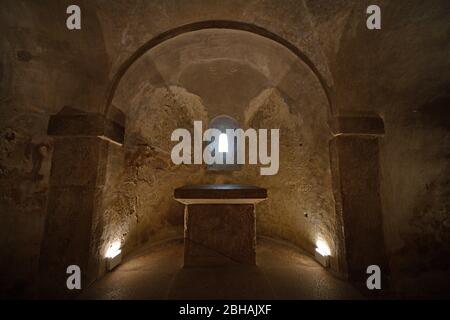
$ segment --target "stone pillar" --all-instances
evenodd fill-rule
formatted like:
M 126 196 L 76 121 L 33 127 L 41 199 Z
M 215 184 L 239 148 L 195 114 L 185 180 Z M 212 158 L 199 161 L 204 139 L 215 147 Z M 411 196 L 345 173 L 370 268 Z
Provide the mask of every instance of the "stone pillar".
M 383 120 L 378 117 L 342 117 L 336 117 L 333 125 L 335 135 L 330 143 L 331 165 L 333 176 L 333 186 L 336 203 L 337 225 L 338 234 L 337 242 L 339 254 L 338 261 L 338 272 L 347 276 L 352 280 L 361 281 L 367 278 L 366 270 L 369 265 L 379 265 L 384 275 L 388 273 L 383 233 L 380 190 L 379 153 L 379 139 L 384 133 L 384 127 Z
M 66 270 L 69 265 L 76 265 L 80 267 L 82 278 L 82 289 L 98 277 L 100 260 L 99 253 L 100 238 L 103 230 L 103 225 L 101 211 L 103 188 L 105 184 L 109 149 L 123 143 L 124 132 L 123 123 L 106 119 L 102 115 L 83 113 L 70 108 L 64 108 L 60 113 L 51 117 L 49 123 L 48 134 L 54 138 L 54 147 L 48 197 L 46 224 L 42 242 L 39 269 L 39 297 L 44 298 L 67 298 L 79 294 L 78 290 L 68 290 L 66 286 L 67 277 Z

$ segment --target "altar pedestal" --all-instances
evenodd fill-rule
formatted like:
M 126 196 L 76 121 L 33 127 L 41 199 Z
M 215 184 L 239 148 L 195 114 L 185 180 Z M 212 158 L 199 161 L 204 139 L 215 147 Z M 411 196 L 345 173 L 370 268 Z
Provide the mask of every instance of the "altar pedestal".
M 267 198 L 267 190 L 259 187 L 243 185 L 194 185 L 177 188 L 174 193 L 175 199 L 185 205 L 184 237 L 185 241 L 184 252 L 184 267 L 201 266 L 215 266 L 236 263 L 251 265 L 256 265 L 256 229 L 255 204 Z

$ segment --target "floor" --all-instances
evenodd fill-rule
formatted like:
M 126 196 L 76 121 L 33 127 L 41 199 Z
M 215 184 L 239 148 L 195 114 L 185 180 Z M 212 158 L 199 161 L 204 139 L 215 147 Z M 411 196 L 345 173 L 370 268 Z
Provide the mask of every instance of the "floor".
M 81 299 L 355 299 L 362 298 L 361 294 L 347 282 L 335 278 L 311 258 L 298 249 L 286 244 L 263 238 L 258 240 L 257 253 L 257 267 L 232 266 L 209 268 L 191 268 L 183 269 L 183 240 L 175 240 L 161 244 L 145 246 L 130 256 L 117 268 L 95 283 L 82 294 Z

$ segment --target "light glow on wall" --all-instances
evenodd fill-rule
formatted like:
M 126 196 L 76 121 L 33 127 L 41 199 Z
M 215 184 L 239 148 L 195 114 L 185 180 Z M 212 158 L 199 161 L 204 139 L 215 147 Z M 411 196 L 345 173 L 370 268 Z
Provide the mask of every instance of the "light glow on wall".
M 121 252 L 121 245 L 120 241 L 115 241 L 117 242 L 112 243 L 108 249 L 106 253 L 106 258 L 113 258 L 120 254 Z
M 226 134 L 225 133 L 221 133 L 219 137 L 219 151 L 220 153 L 224 153 L 228 152 L 228 138 Z

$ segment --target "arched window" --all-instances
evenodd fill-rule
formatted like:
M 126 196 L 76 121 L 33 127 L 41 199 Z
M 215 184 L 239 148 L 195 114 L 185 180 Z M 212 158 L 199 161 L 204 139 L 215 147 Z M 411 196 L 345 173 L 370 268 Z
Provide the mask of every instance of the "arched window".
M 232 129 L 234 130 L 239 128 L 238 122 L 233 118 L 229 116 L 225 115 L 221 115 L 212 119 L 209 124 L 209 129 L 217 129 L 221 131 L 219 138 L 218 147 L 219 152 L 223 153 L 223 164 L 213 164 L 207 166 L 207 170 L 224 171 L 234 171 L 240 169 L 240 165 L 237 164 L 237 144 L 236 137 L 234 143 L 232 143 L 227 139 L 231 139 L 227 136 L 226 131 L 228 129 Z M 228 152 L 233 152 L 234 155 L 232 164 L 226 164 L 226 157 Z M 233 150 L 230 149 L 233 148 Z

